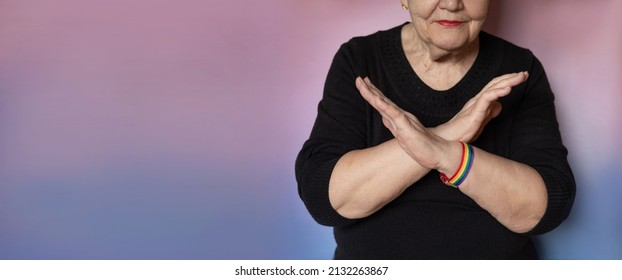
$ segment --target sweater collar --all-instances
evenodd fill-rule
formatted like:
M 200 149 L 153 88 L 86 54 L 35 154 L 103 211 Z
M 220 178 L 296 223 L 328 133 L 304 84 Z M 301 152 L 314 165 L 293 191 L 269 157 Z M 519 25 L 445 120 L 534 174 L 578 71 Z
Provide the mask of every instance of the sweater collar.
M 401 29 L 406 23 L 399 26 L 380 33 L 379 43 L 381 47 L 385 70 L 388 74 L 388 78 L 396 93 L 408 106 L 408 110 L 415 114 L 421 121 L 430 125 L 437 125 L 450 119 L 462 108 L 467 101 L 478 93 L 493 77 L 493 69 L 494 53 L 490 46 L 490 35 L 482 31 L 479 35 L 480 43 L 480 50 L 474 63 L 461 80 L 450 89 L 441 91 L 435 90 L 423 82 L 417 75 L 406 58 L 401 39 Z

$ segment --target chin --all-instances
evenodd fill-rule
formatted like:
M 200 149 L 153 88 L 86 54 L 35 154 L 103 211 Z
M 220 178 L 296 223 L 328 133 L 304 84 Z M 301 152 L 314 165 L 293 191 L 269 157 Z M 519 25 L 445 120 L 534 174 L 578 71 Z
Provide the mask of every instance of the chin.
M 434 39 L 432 41 L 435 46 L 440 49 L 447 51 L 458 51 L 464 48 L 469 45 L 470 41 L 467 37 L 456 37 L 450 36 L 452 37 L 445 37 Z

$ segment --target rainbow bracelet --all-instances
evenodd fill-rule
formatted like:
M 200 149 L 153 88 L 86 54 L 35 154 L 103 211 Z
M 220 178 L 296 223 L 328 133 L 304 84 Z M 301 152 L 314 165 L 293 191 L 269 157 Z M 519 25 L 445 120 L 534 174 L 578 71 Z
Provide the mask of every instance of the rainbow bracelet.
M 440 173 L 440 177 L 441 181 L 445 184 L 453 187 L 458 188 L 460 184 L 462 184 L 468 175 L 470 171 L 473 162 L 474 156 L 474 152 L 472 146 L 463 142 L 459 142 L 462 144 L 463 150 L 461 162 L 458 169 L 452 177 L 448 178 L 444 173 Z

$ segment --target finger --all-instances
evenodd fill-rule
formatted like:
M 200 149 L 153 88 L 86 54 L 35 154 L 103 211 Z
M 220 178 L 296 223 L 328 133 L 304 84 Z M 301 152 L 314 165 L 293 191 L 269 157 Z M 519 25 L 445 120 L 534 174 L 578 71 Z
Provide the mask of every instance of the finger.
M 395 136 L 396 134 L 396 129 L 394 124 L 390 119 L 383 117 L 382 120 L 383 123 L 386 128 Z
M 507 87 L 507 88 L 492 89 L 487 91 L 481 96 L 477 99 L 473 109 L 478 112 L 487 112 L 491 106 L 492 103 L 496 102 L 499 98 L 507 95 L 511 92 L 511 88 Z
M 366 87 L 373 95 L 372 101 L 374 101 L 369 103 L 381 113 L 387 114 L 389 118 L 398 117 L 401 113 L 402 109 L 394 103 L 388 98 L 372 83 L 368 77 L 363 79 L 363 80 Z
M 491 103 L 496 101 L 501 97 L 507 96 L 511 91 L 511 87 L 505 87 L 501 88 L 497 88 L 491 89 L 485 92 L 478 98 L 477 102 L 487 102 L 489 106 Z
M 528 76 L 527 72 L 518 72 L 520 73 L 515 73 L 515 74 L 508 77 L 504 77 L 504 78 L 497 81 L 493 84 L 488 89 L 496 88 L 509 87 L 513 87 L 518 85 L 522 83 L 527 80 Z
M 361 95 L 365 100 L 371 103 L 374 97 L 374 93 L 372 92 L 371 91 L 361 77 L 357 77 L 355 81 L 355 84 Z
M 356 86 L 360 93 L 363 98 L 371 105 L 376 109 L 383 108 L 387 105 L 381 103 L 387 103 L 386 97 L 379 95 L 382 93 L 377 90 L 372 90 L 362 78 L 358 77 L 355 81 Z
M 382 117 L 390 120 L 393 118 L 386 113 L 388 107 L 394 104 L 390 100 L 383 95 L 381 91 L 374 87 L 371 82 L 367 83 L 363 78 L 358 77 L 355 81 L 356 86 L 363 98 L 373 107 L 379 112 Z M 369 80 L 368 78 L 365 79 Z
M 509 84 L 518 84 L 526 80 L 527 76 L 527 71 L 522 71 L 524 72 L 520 72 L 503 75 L 499 77 L 496 81 L 492 83 L 490 88 L 499 87 L 504 87 L 508 85 Z
M 520 72 L 513 76 L 499 81 L 493 88 L 498 87 L 513 87 L 518 85 L 522 83 L 527 80 L 528 75 L 527 72 Z
M 490 89 L 495 88 L 509 87 L 513 87 L 527 80 L 528 76 L 528 72 L 524 71 L 522 72 L 507 74 L 497 77 L 487 84 L 482 91 L 483 92 Z
M 374 93 L 376 102 L 370 103 L 390 124 L 392 132 L 397 137 L 397 132 L 403 129 L 410 127 L 414 124 L 420 124 L 417 126 L 422 126 L 419 121 L 415 116 L 404 110 L 394 103 L 381 92 L 371 81 L 367 76 L 363 80 L 370 91 Z M 389 127 L 385 123 L 385 126 Z
M 385 96 L 383 92 L 374 85 L 369 78 L 370 77 L 366 77 L 363 81 L 364 81 L 368 88 L 378 96 L 383 102 L 388 103 L 392 103 L 392 101 Z
M 493 105 L 491 112 L 491 118 L 495 118 L 496 117 L 501 113 L 502 109 L 502 104 L 498 102 L 495 102 Z
M 410 119 L 415 117 L 409 113 L 405 111 L 385 97 L 384 100 L 372 105 L 383 117 L 383 119 L 386 119 L 391 125 L 390 129 L 392 130 L 393 134 L 397 136 L 395 133 L 398 131 L 408 127 L 411 125 Z
M 363 97 L 367 101 L 374 107 L 377 103 L 389 103 L 390 101 L 383 95 L 381 91 L 374 87 L 373 84 L 366 82 L 363 78 L 357 77 L 355 84 Z M 367 80 L 369 78 L 364 78 Z
M 512 77 L 517 75 L 517 73 L 508 73 L 494 78 L 481 90 L 484 91 L 492 87 L 501 81 Z
M 362 81 L 367 88 L 376 95 L 382 99 L 386 101 L 387 98 L 386 97 L 382 92 L 382 91 L 375 86 L 368 77 L 365 77 Z

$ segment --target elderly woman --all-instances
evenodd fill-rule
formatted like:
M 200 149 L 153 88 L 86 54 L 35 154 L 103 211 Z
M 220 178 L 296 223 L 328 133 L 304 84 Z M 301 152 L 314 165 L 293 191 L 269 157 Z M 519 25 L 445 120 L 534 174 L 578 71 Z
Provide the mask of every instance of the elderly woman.
M 481 31 L 491 0 L 402 0 L 402 7 L 410 13 L 413 22 L 367 36 L 354 38 L 341 46 L 332 63 L 311 135 L 298 155 L 296 166 L 299 193 L 307 208 L 319 224 L 333 226 L 337 245 L 334 259 L 534 259 L 539 257 L 530 236 L 551 231 L 568 216 L 574 199 L 575 185 L 556 119 L 553 95 L 542 66 L 530 51 Z

